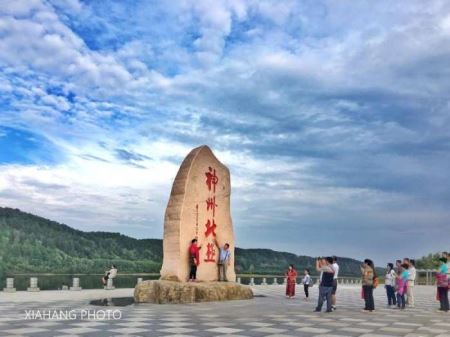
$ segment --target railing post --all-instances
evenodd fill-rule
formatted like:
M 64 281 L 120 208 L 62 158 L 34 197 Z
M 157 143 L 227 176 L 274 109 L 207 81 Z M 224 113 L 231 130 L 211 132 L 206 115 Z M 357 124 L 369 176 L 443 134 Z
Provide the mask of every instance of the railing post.
M 254 279 L 252 276 L 250 279 L 250 283 L 249 284 L 250 286 L 254 286 L 255 285 L 254 280 Z
M 278 285 L 278 281 L 276 277 L 273 279 L 273 285 Z
M 267 285 L 266 278 L 264 278 L 266 277 L 262 278 L 262 283 L 260 284 L 264 285 Z
M 287 283 L 287 279 L 285 276 L 283 279 L 283 285 L 286 285 Z
M 241 284 L 241 277 L 237 277 L 236 282 L 236 283 Z
M 82 289 L 80 286 L 80 279 L 78 277 L 74 277 L 72 280 L 72 287 L 70 287 L 70 290 L 73 291 L 78 291 Z
M 144 278 L 141 277 L 137 278 L 137 284 L 141 283 L 142 281 L 143 283 L 143 279 Z
M 39 287 L 38 286 L 38 278 L 36 277 L 30 277 L 30 287 L 27 288 L 27 291 L 32 292 L 36 292 L 40 291 Z
M 3 289 L 4 292 L 14 292 L 17 290 L 14 287 L 14 278 L 7 278 L 6 281 L 6 288 Z

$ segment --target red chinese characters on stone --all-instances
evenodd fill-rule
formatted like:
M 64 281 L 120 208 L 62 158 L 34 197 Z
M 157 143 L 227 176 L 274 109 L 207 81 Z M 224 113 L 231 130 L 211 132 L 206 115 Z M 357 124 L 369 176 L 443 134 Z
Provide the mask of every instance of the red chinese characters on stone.
M 219 180 L 216 174 L 216 170 L 212 167 L 208 167 L 208 171 L 205 173 L 206 179 L 206 183 L 208 190 L 210 194 L 206 201 L 206 212 L 212 211 L 212 217 L 208 219 L 205 225 L 206 229 L 204 234 L 206 238 L 210 236 L 216 237 L 216 231 L 217 226 L 214 219 L 215 217 L 215 210 L 218 206 L 216 203 L 216 198 L 215 194 L 216 190 L 216 186 Z M 206 258 L 203 260 L 206 262 L 211 262 L 215 263 L 215 244 L 209 242 L 207 245 Z
M 211 167 L 209 167 L 208 170 L 209 171 L 205 173 L 206 179 L 206 183 L 208 187 L 208 189 L 210 192 L 212 188 L 213 190 L 214 194 L 216 190 L 216 186 L 219 180 L 216 174 L 216 170 Z
M 206 226 L 205 237 L 207 237 L 211 234 L 215 237 L 216 235 L 215 230 L 217 226 L 215 223 L 214 219 L 213 219 L 211 224 L 211 220 L 207 220 Z
M 215 196 L 213 197 L 209 197 L 206 201 L 207 206 L 207 210 L 208 212 L 211 208 L 213 215 L 213 219 L 215 215 L 215 210 L 218 205 L 217 205 L 215 200 Z
M 215 247 L 213 243 L 209 243 L 207 244 L 206 259 L 203 260 L 206 262 L 215 262 Z

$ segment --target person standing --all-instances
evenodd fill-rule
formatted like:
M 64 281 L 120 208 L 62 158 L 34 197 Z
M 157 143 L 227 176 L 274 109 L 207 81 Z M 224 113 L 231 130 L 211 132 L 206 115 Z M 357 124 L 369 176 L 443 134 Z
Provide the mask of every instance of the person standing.
M 333 281 L 332 296 L 332 310 L 336 310 L 336 295 L 338 283 L 339 266 L 337 262 L 337 257 L 335 256 L 333 256 L 333 262 L 332 267 L 334 271 Z
M 415 304 L 414 297 L 414 289 L 416 278 L 416 274 L 417 274 L 415 266 L 415 260 L 411 259 L 409 259 L 408 270 L 407 291 L 407 305 L 412 308 L 414 308 Z
M 395 289 L 396 285 L 396 281 L 397 275 L 394 269 L 394 267 L 392 263 L 388 263 L 385 278 L 385 285 L 388 301 L 388 306 L 395 306 L 397 302 L 396 299 Z
M 397 303 L 397 307 L 400 309 L 405 309 L 405 295 L 407 291 L 407 283 L 408 285 L 407 274 L 408 264 L 404 263 L 405 264 L 400 265 L 398 269 L 398 274 L 396 278 L 396 287 Z
M 285 274 L 287 280 L 286 285 L 286 295 L 289 299 L 295 296 L 295 290 L 297 278 L 297 272 L 292 264 L 290 264 L 286 273 Z
M 447 252 L 443 252 L 442 257 L 447 259 L 447 264 L 446 262 L 447 268 L 447 274 L 449 281 L 449 289 L 450 287 L 450 254 Z
M 315 310 L 317 312 L 321 312 L 324 300 L 325 298 L 327 302 L 327 308 L 326 312 L 332 312 L 331 296 L 332 292 L 334 271 L 332 267 L 333 260 L 332 257 L 328 257 L 325 259 L 318 258 L 316 261 L 316 270 L 321 273 L 321 277 L 319 289 L 319 295 L 318 302 L 317 306 Z
M 443 256 L 440 260 L 440 265 L 437 271 L 436 276 L 438 290 L 438 294 L 440 303 L 440 307 L 439 311 L 445 312 L 449 312 L 449 300 L 448 295 L 449 287 L 448 268 L 447 264 L 448 260 Z
M 304 272 L 304 277 L 302 281 L 304 289 L 305 297 L 306 300 L 309 300 L 309 288 L 311 283 L 311 279 L 309 271 L 309 269 L 305 269 Z
M 215 244 L 219 249 L 218 270 L 218 277 L 219 281 L 227 282 L 227 268 L 230 264 L 230 262 L 231 254 L 229 249 L 230 245 L 227 243 L 222 247 L 218 244 L 217 240 L 215 240 Z
M 201 246 L 197 246 L 197 244 L 198 240 L 195 238 L 191 240 L 191 244 L 188 251 L 189 255 L 189 262 L 190 268 L 189 281 L 194 282 L 196 281 L 196 276 L 197 268 L 200 262 L 199 253 Z
M 371 312 L 375 310 L 374 299 L 373 294 L 374 284 L 374 280 L 376 277 L 374 265 L 370 259 L 366 259 L 361 267 L 362 279 L 363 293 L 365 304 L 364 312 Z

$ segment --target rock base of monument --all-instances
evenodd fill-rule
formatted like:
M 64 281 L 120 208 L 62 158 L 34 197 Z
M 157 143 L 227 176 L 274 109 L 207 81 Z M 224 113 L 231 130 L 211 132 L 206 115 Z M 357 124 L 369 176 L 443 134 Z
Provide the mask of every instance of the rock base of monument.
M 134 293 L 134 299 L 136 303 L 155 303 L 159 304 L 176 303 L 188 303 L 218 301 L 244 300 L 253 298 L 253 293 L 250 287 L 232 282 L 180 282 L 161 280 L 153 280 L 149 281 L 143 281 L 136 285 Z

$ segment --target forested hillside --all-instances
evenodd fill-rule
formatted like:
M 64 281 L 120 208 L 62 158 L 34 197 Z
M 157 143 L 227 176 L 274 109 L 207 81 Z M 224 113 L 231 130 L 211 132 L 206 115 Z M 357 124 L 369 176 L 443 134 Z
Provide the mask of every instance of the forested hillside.
M 159 272 L 162 261 L 162 239 L 134 239 L 118 233 L 96 232 L 85 232 L 74 229 L 65 225 L 14 209 L 0 207 L 0 278 L 6 274 L 25 273 L 31 272 L 38 273 L 101 273 L 112 263 L 117 264 L 121 273 Z M 236 269 L 238 273 L 273 274 L 283 273 L 287 265 L 293 263 L 299 270 L 306 267 L 313 268 L 315 258 L 265 249 L 244 249 L 236 248 Z M 341 275 L 359 275 L 359 262 L 352 259 L 340 258 Z

